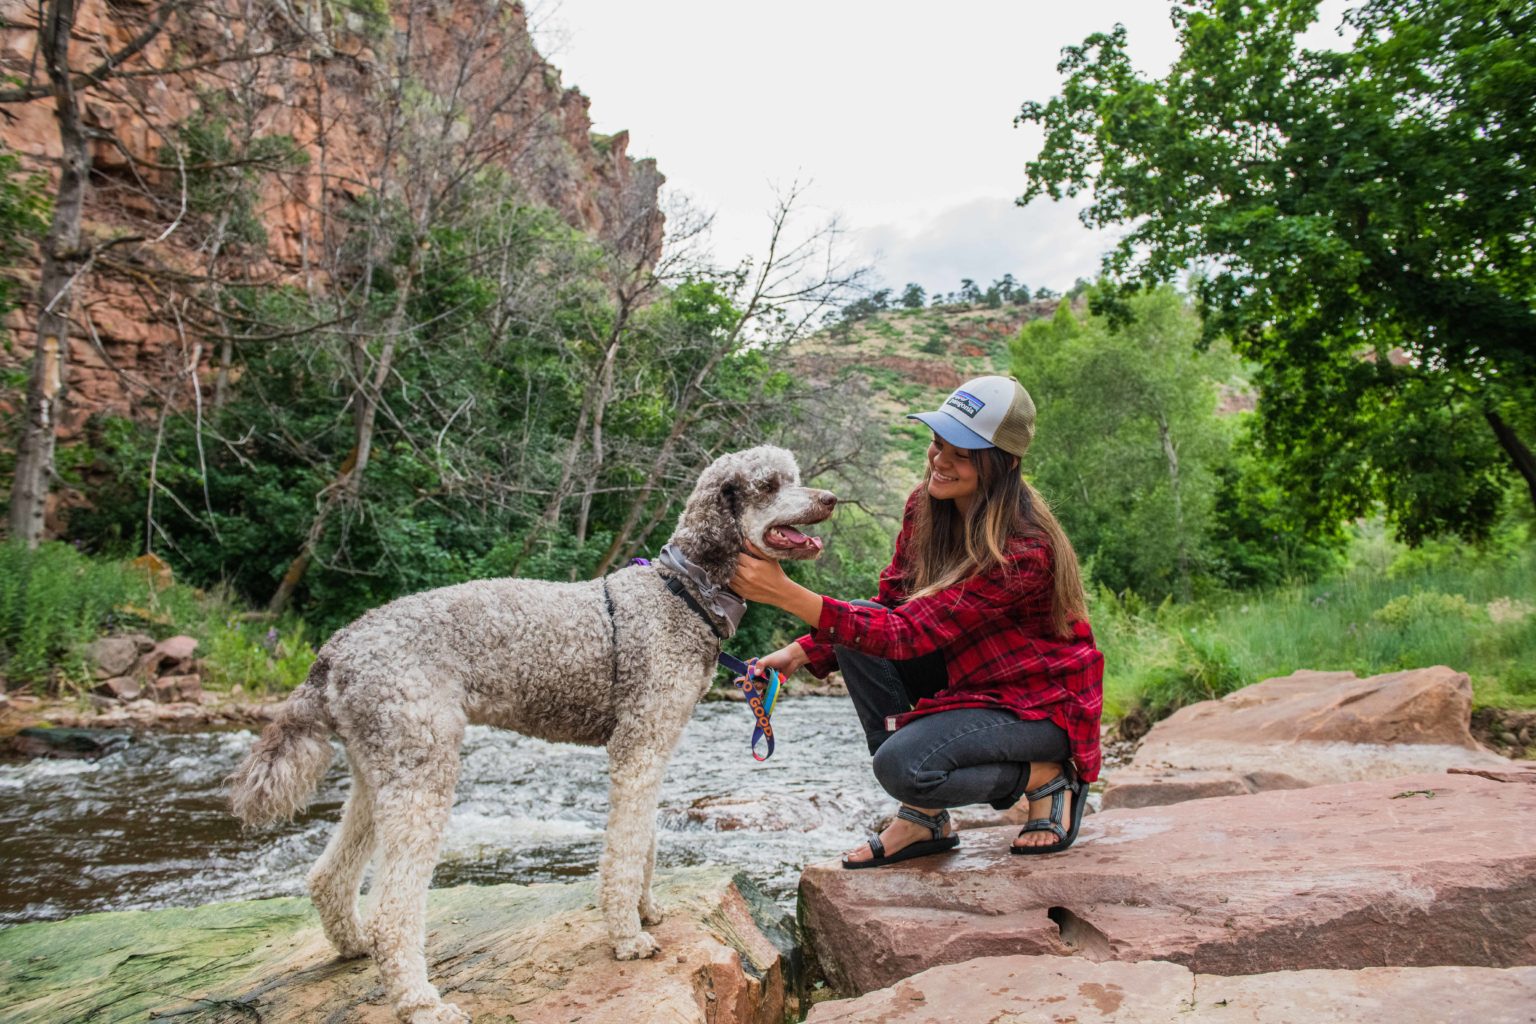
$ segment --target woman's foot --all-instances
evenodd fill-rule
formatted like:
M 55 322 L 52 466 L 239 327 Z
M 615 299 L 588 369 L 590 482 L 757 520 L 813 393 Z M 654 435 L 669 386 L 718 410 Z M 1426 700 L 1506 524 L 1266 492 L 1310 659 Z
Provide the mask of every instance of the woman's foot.
M 1049 783 L 1063 774 L 1063 765 L 1053 762 L 1032 762 L 1030 776 L 1025 790 L 1031 792 Z M 1061 842 L 1061 837 L 1051 830 L 1022 832 L 1011 844 L 1016 848 L 1053 846 Z M 1028 806 L 1028 816 L 1030 820 L 1050 818 L 1053 796 L 1047 795 L 1038 800 L 1031 801 Z M 1073 794 L 1070 787 L 1062 792 L 1063 802 L 1061 820 L 1064 827 L 1071 823 Z
M 940 829 L 940 835 L 936 836 L 930 827 L 895 816 L 878 837 L 887 858 L 894 856 L 914 843 L 948 837 L 954 834 L 954 824 L 946 818 Z M 876 854 L 871 850 L 870 844 L 866 842 L 847 852 L 842 859 L 848 864 L 862 863 L 875 859 Z M 914 811 L 931 816 L 937 816 L 943 813 L 942 809 L 926 809 L 913 807 Z

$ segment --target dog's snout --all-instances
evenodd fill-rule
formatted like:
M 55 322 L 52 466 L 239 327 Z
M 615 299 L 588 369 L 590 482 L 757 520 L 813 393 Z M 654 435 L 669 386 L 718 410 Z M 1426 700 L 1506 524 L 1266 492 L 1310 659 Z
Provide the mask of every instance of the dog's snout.
M 838 500 L 836 496 L 832 492 L 824 491 L 820 493 L 818 500 L 820 503 L 830 509 L 836 505 Z

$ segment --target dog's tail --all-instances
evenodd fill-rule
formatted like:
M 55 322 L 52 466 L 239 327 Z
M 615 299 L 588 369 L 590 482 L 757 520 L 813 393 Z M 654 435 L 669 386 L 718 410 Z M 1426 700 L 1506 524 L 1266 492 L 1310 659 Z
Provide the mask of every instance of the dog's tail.
M 245 760 L 228 779 L 231 786 L 230 805 L 233 814 L 249 826 L 265 825 L 281 819 L 290 819 L 306 808 L 334 755 L 329 739 L 329 718 L 324 709 L 324 690 L 330 665 L 323 654 L 311 669 L 308 678 L 277 711 L 275 718 L 265 729 Z

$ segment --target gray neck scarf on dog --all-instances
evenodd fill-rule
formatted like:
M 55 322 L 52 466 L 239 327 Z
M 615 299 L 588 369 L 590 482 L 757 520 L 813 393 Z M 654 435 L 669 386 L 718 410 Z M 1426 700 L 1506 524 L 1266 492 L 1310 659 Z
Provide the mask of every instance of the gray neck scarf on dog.
M 697 591 L 702 604 L 711 614 L 724 621 L 727 627 L 727 638 L 737 630 L 746 609 L 746 602 L 727 587 L 710 582 L 703 569 L 691 562 L 673 543 L 664 545 L 656 561 L 670 571 L 688 580 Z

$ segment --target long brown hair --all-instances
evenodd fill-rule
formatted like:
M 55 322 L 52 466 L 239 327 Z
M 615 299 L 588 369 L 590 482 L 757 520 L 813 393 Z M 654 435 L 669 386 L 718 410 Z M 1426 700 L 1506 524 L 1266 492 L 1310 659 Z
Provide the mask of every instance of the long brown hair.
M 927 492 L 931 463 L 926 471 L 918 500 L 907 568 L 911 578 L 910 597 L 918 597 L 936 592 L 1007 563 L 1008 542 L 1019 536 L 1040 539 L 1049 551 L 1053 576 L 1052 629 L 1057 638 L 1071 638 L 1073 622 L 1087 619 L 1085 594 L 1074 549 L 1044 498 L 1024 479 L 1013 456 L 997 448 L 971 450 L 970 457 L 978 475 L 978 485 L 967 514 L 962 516 L 955 501 L 933 499 Z

